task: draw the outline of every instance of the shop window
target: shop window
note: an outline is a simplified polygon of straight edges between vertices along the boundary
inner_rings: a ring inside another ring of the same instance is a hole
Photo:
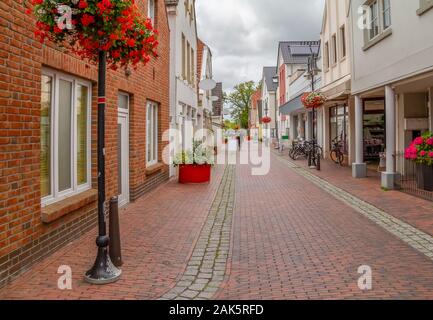
[[[41,79],[41,151],[40,159],[41,163],[40,175],[42,204],[47,205],[86,190],[90,188],[90,125],[91,85],[85,81],[60,73],[44,69]]]
[[[341,144],[343,153],[348,154],[348,143],[349,121],[348,108],[345,104],[341,106],[330,107],[330,140],[329,142],[331,146],[334,140],[338,140]]]
[[[365,161],[379,161],[380,152],[381,153],[385,151],[386,136],[385,127],[385,123],[384,100],[365,100],[364,103],[364,155]]]

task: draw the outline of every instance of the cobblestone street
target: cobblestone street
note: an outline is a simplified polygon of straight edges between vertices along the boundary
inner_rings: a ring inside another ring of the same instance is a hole
[[[213,299],[416,299],[420,298],[433,299],[433,231],[426,227],[421,230],[411,220],[402,220],[397,208],[392,213],[364,197],[370,191],[364,190],[362,199],[356,197],[336,181],[319,178],[314,172],[292,163],[272,153],[270,174],[263,176],[251,176],[251,166],[243,165],[218,166],[214,168],[211,184],[186,186],[171,181],[126,208],[121,214],[122,245],[124,262],[122,279],[116,283],[100,287],[83,282],[83,275],[93,262],[95,251],[94,241],[96,229],[37,264],[0,291],[0,299]],[[73,272],[73,289],[64,291],[57,289],[57,270],[60,265],[70,265]],[[358,288],[358,267],[368,265],[372,270],[372,290],[363,291]],[[382,192],[385,203],[394,197],[393,193]],[[417,204],[433,210],[428,202],[414,200]],[[372,194],[378,191],[371,189]]]

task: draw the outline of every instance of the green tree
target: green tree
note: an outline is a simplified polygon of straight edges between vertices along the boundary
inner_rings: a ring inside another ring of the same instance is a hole
[[[231,116],[234,121],[242,127],[240,128],[248,129],[249,123],[249,111],[251,103],[251,98],[254,93],[259,87],[252,80],[247,82],[241,83],[234,87],[234,91],[228,94],[224,92],[224,102],[229,104],[231,108]]]

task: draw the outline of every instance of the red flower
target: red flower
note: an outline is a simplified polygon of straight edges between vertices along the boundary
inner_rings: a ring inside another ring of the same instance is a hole
[[[26,9],[25,12],[28,16],[29,15],[33,13],[33,10],[31,9]]]
[[[134,47],[136,43],[134,39],[131,38],[127,40],[127,45],[130,47]]]
[[[111,52],[111,57],[114,59],[118,59],[120,56],[121,55],[119,50],[116,50]]]
[[[81,9],[86,9],[88,7],[88,3],[84,0],[81,0],[79,3],[78,7]]]
[[[94,16],[88,14],[84,14],[82,18],[81,19],[81,23],[85,26],[91,25],[90,24],[95,22],[95,20]]]
[[[30,2],[34,5],[38,5],[42,4],[44,0],[32,0],[32,2]]]
[[[63,32],[63,30],[56,25],[54,27],[54,32],[58,34]]]

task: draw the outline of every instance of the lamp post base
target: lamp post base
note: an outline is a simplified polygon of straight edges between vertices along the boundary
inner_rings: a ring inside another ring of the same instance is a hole
[[[120,278],[122,271],[114,266],[109,256],[108,252],[107,247],[98,247],[98,254],[95,261],[94,266],[90,270],[86,272],[84,279],[88,283],[100,285],[109,284],[115,282]]]

